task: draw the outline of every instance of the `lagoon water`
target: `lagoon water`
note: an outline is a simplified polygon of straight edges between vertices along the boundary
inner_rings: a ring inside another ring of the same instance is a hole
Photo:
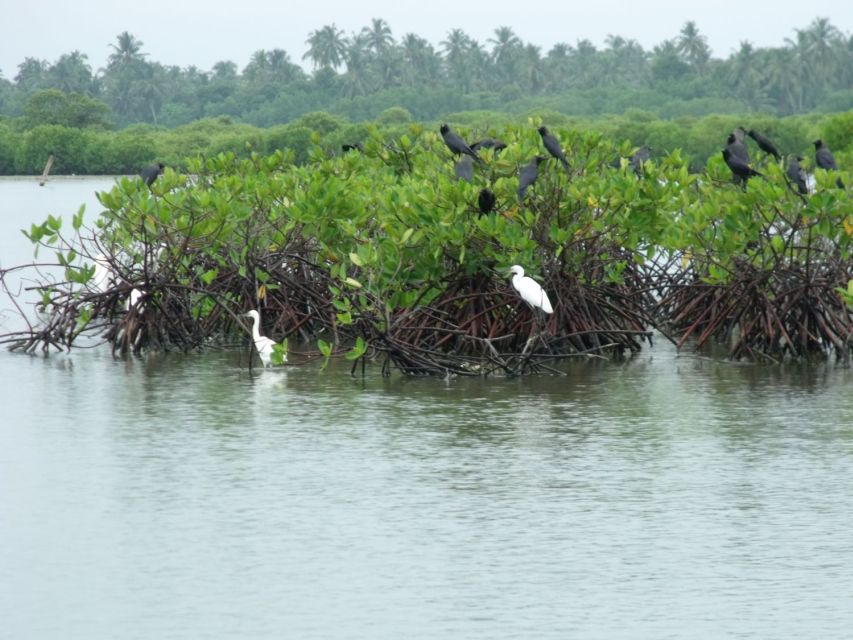
[[[41,357],[0,352],[0,638],[366,638],[773,638],[850,638],[853,616],[853,372],[834,366],[743,366],[680,353],[660,339],[629,363],[579,362],[566,377],[480,380],[384,379],[370,366],[364,379],[349,377],[349,367],[333,365],[323,373],[316,365],[249,373],[245,353],[224,352],[118,359],[102,348]],[[0,267],[27,261],[32,251],[18,229],[51,213],[71,214],[110,179],[55,180],[41,191],[35,181],[0,179]]]

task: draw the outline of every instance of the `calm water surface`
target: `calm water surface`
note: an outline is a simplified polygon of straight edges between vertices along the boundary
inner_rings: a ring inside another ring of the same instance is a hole
[[[829,366],[808,368],[740,366],[678,354],[662,340],[628,364],[580,362],[566,378],[543,377],[509,381],[381,379],[375,366],[364,380],[350,378],[347,366],[320,372],[313,366],[250,374],[241,352],[115,358],[102,349],[41,357],[0,354],[0,638],[850,638],[853,616],[853,372]],[[21,244],[25,260],[31,253],[22,235],[0,257],[3,267]],[[56,194],[77,210],[81,184]],[[0,203],[8,202],[17,181],[0,181]],[[35,207],[16,228],[44,216]],[[81,180],[89,193],[104,184]]]

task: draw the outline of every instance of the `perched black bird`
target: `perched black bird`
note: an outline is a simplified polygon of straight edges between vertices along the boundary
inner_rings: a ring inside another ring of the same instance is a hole
[[[471,183],[473,179],[473,162],[471,158],[464,155],[455,165],[455,173],[458,180],[464,180]]]
[[[146,185],[150,187],[154,182],[158,176],[162,174],[166,166],[162,163],[155,163],[144,168],[140,174]]]
[[[363,153],[364,149],[361,143],[356,142],[351,144],[347,143],[343,144],[341,148],[344,153],[351,151],[357,151]]]
[[[450,129],[447,124],[441,124],[440,131],[444,142],[454,155],[466,154],[479,162],[483,162],[477,155],[461,137]]]
[[[794,156],[789,162],[786,173],[792,184],[796,185],[799,193],[803,195],[808,194],[807,176],[805,171],[799,163],[803,160],[802,156]]]
[[[632,155],[630,162],[630,166],[637,176],[642,176],[643,165],[651,156],[651,151],[648,147],[642,146]]]
[[[519,174],[519,184],[517,192],[519,201],[524,199],[528,187],[534,183],[538,177],[538,168],[540,163],[546,159],[545,157],[536,155],[527,165],[525,165],[521,170]]]
[[[560,160],[567,172],[569,172],[569,165],[564,153],[557,138],[551,134],[545,126],[541,126],[537,129],[542,138],[544,146],[551,156]]]
[[[817,139],[813,143],[815,147],[815,157],[817,166],[826,170],[837,170],[838,168],[833,155],[825,143],[821,139]],[[845,188],[843,183],[840,177],[837,177],[836,183],[839,188]]]
[[[478,205],[481,215],[489,214],[493,210],[496,203],[496,196],[489,188],[484,188],[479,192],[478,199]]]
[[[492,149],[496,152],[503,150],[507,146],[506,143],[494,138],[485,138],[476,142],[471,145],[471,149],[476,152],[482,149]]]
[[[817,166],[827,170],[837,170],[837,165],[833,155],[824,142],[820,139],[813,141],[816,150],[815,155]]]
[[[738,158],[746,164],[750,163],[748,149],[743,139],[734,132],[727,137],[727,148],[733,156]]]
[[[736,181],[745,187],[749,178],[753,176],[764,176],[750,167],[748,163],[733,153],[729,147],[721,151],[725,161],[734,175]]]
[[[775,145],[766,137],[753,129],[749,129],[748,134],[758,145],[761,150],[768,154],[773,155],[777,161],[782,157]]]

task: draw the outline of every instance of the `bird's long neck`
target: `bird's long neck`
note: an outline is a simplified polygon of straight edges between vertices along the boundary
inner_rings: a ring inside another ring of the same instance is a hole
[[[254,340],[257,341],[261,338],[259,331],[260,320],[259,316],[255,316],[253,319],[252,335]]]

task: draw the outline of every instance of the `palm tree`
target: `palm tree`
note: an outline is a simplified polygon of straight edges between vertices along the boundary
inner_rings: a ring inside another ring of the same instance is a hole
[[[521,73],[521,86],[526,89],[535,93],[540,91],[544,84],[544,73],[542,64],[541,51],[540,47],[528,43],[522,50],[518,66]]]
[[[649,75],[648,56],[639,43],[633,39],[627,40],[620,36],[608,35],[605,41],[607,45],[605,64],[609,67],[609,73],[605,74],[608,78],[613,79],[617,85],[638,87],[646,84]]]
[[[147,54],[141,53],[141,48],[144,43],[136,38],[129,32],[125,31],[117,36],[117,44],[110,44],[114,52],[108,57],[107,64],[107,69],[113,69],[119,67],[126,67],[137,62],[143,61]]]
[[[288,53],[284,50],[276,48],[267,53],[267,69],[273,81],[283,83],[289,83],[303,78],[304,74],[301,68],[292,62]]]
[[[561,91],[566,89],[569,85],[569,79],[571,72],[571,47],[567,43],[561,42],[554,45],[548,52],[544,61],[546,77],[549,89],[553,91]]]
[[[681,82],[690,72],[690,67],[682,58],[674,40],[668,39],[653,48],[650,59],[650,69],[652,85],[657,86]]]
[[[472,70],[469,64],[468,54],[473,44],[472,39],[461,29],[456,28],[450,31],[445,40],[440,43],[445,53],[445,62],[450,80],[464,91],[468,91],[472,83]]]
[[[703,75],[710,59],[710,50],[707,44],[707,38],[701,35],[694,21],[688,21],[682,28],[676,43],[679,52],[685,60],[698,75]]]
[[[771,92],[775,94],[777,101],[784,105],[783,112],[789,114],[798,113],[806,110],[807,71],[800,63],[793,48],[788,47],[769,50],[767,66],[768,84]]]
[[[151,115],[151,122],[155,125],[159,124],[157,115],[162,107],[166,84],[165,71],[159,63],[145,65],[145,71],[133,84],[131,90],[133,100],[145,106],[145,111]]]
[[[365,95],[370,91],[374,83],[370,71],[370,63],[371,55],[367,36],[363,33],[359,35],[355,35],[350,39],[345,51],[346,71],[343,75],[342,80],[344,95],[351,98],[360,95]]]
[[[831,24],[827,18],[816,18],[804,32],[804,41],[811,68],[816,76],[817,82],[821,89],[825,89],[831,82],[831,78],[835,75],[839,61],[839,51],[837,45],[843,38],[838,29]]]
[[[48,68],[48,62],[30,57],[26,57],[23,62],[18,65],[18,72],[14,80],[18,88],[26,92],[34,91],[43,88],[46,84],[46,75]]]
[[[366,37],[368,45],[378,57],[388,50],[394,43],[391,30],[387,23],[383,19],[375,18],[371,22],[371,26],[362,28],[361,34]]]
[[[75,50],[69,54],[63,54],[48,71],[48,75],[53,86],[67,93],[92,94],[93,80],[91,68],[87,60],[87,56]]]
[[[306,43],[310,49],[303,55],[303,59],[307,58],[311,60],[315,69],[319,68],[336,70],[343,63],[346,52],[346,41],[341,30],[337,29],[334,23],[311,33]]]
[[[431,44],[421,37],[410,33],[405,35],[401,43],[401,51],[404,64],[403,69],[403,81],[408,86],[421,86],[431,84],[437,81],[440,75],[441,65],[441,59],[436,53]]]
[[[523,44],[510,27],[502,26],[494,30],[495,38],[490,38],[487,42],[492,43],[491,60],[495,67],[499,79],[504,82],[514,82],[517,71],[516,67],[521,57],[523,49]]]
[[[250,82],[255,82],[260,81],[269,71],[269,64],[266,51],[262,49],[254,52],[251,57],[249,62],[243,70],[242,75]]]
[[[577,46],[571,51],[571,56],[573,72],[572,76],[574,81],[573,84],[581,88],[590,88],[596,86],[600,83],[601,77],[598,61],[598,53],[596,47],[588,40],[584,39],[577,42]]]

